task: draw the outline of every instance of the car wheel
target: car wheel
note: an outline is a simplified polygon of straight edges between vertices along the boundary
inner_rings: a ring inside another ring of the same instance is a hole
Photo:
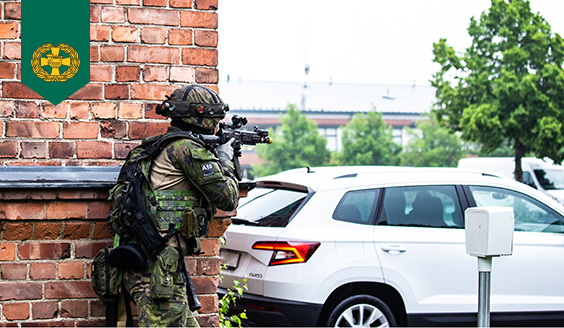
[[[340,302],[331,313],[327,322],[327,327],[383,327],[396,326],[396,322],[391,310],[386,304],[376,297],[369,295],[356,295],[347,298]]]

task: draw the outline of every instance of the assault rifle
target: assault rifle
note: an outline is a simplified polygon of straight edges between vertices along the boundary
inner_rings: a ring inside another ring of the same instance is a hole
[[[238,180],[242,181],[242,172],[239,161],[239,157],[241,156],[240,147],[243,145],[255,145],[261,143],[269,144],[272,143],[272,139],[268,135],[268,131],[255,126],[252,132],[250,131],[243,131],[239,129],[247,124],[248,120],[244,117],[233,115],[231,124],[227,124],[223,122],[219,122],[219,127],[215,135],[210,135],[200,134],[199,137],[203,142],[211,148],[214,148],[229,141],[232,137],[234,139],[233,146],[235,150],[234,162],[235,168],[235,173]]]

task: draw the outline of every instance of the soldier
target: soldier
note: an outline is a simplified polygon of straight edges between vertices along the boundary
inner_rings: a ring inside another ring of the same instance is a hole
[[[195,136],[194,138],[185,138],[173,141],[157,156],[153,163],[149,178],[154,191],[153,198],[146,202],[149,213],[157,219],[160,233],[164,236],[170,229],[171,225],[190,232],[195,236],[186,238],[178,233],[168,241],[167,246],[157,254],[156,258],[149,258],[147,268],[140,271],[125,270],[123,276],[123,284],[137,305],[139,326],[200,327],[188,307],[184,277],[178,264],[186,255],[198,253],[200,249],[199,237],[203,232],[201,222],[203,218],[209,221],[214,215],[217,208],[227,211],[235,209],[238,201],[238,183],[235,177],[233,159],[234,154],[233,139],[215,149],[217,156],[207,149],[202,142],[198,141],[196,134],[213,134],[218,122],[225,117],[226,106],[215,91],[199,85],[187,85],[174,91],[157,109],[157,113],[171,118],[171,126],[166,133],[184,130]],[[197,222],[186,221],[197,217]],[[187,220],[186,212],[192,213]],[[150,206],[156,202],[157,206]]]

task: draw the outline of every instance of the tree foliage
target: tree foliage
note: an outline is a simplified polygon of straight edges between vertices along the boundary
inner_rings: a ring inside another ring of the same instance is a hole
[[[437,101],[433,109],[440,121],[454,131],[460,131],[462,139],[482,143],[484,151],[493,151],[505,142],[514,149],[516,166],[515,175],[517,180],[522,181],[521,159],[527,152],[539,157],[549,157],[559,164],[564,158],[564,73],[562,67],[564,56],[564,43],[560,35],[551,33],[551,27],[540,14],[532,14],[528,0],[492,0],[489,12],[483,12],[478,22],[473,16],[468,31],[473,41],[463,54],[458,54],[442,39],[433,45],[434,61],[442,67],[433,77],[432,84],[436,89]]]
[[[257,155],[265,162],[252,166],[253,174],[258,177],[273,174],[290,169],[309,166],[320,166],[328,164],[331,155],[330,151],[326,148],[327,141],[324,136],[319,135],[317,128],[317,124],[313,121],[308,119],[297,109],[295,105],[290,104],[286,109],[286,115],[281,115],[281,125],[277,134],[269,128],[269,134],[273,139],[273,143],[268,145],[257,145]]]
[[[418,167],[456,167],[460,158],[464,158],[469,151],[469,147],[454,133],[451,133],[447,128],[439,126],[436,121],[430,120],[421,120],[417,122],[417,127],[421,133],[418,133],[410,128],[406,128],[407,133],[410,138],[402,153],[400,155],[402,161],[402,165]]]
[[[365,114],[355,114],[349,123],[343,128],[342,137],[342,150],[334,154],[335,163],[339,165],[400,165],[400,159],[397,155],[401,152],[401,145],[397,144],[393,140],[392,127],[386,128],[386,124],[382,119],[382,113],[377,113],[374,109]]]

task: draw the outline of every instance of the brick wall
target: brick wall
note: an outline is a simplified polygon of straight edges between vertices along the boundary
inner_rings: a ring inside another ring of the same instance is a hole
[[[155,106],[176,88],[185,83],[198,83],[217,89],[218,76],[217,27],[218,23],[217,0],[91,0],[91,69],[91,82],[55,107],[20,82],[20,66],[21,53],[20,22],[21,16],[20,1],[0,1],[0,116],[2,120],[0,134],[0,162],[6,165],[56,165],[83,166],[118,165],[132,147],[148,136],[162,133],[169,124],[163,117],[155,114]]]
[[[107,189],[5,189],[1,192],[0,215],[2,222],[0,228],[0,327],[63,326],[105,326],[104,307],[98,300],[91,287],[90,277],[91,263],[98,250],[113,243],[113,237],[107,227],[105,219],[110,205],[106,200],[108,195]],[[209,238],[202,239],[202,255],[185,258],[202,308],[196,316],[201,326],[219,326],[217,297],[216,292],[220,274],[219,239],[230,223],[229,214],[220,211],[209,227]]]
[[[20,0],[0,0],[0,161],[3,166],[116,166],[121,164],[127,153],[145,137],[163,133],[169,125],[164,118],[155,114],[155,106],[176,88],[186,83],[199,83],[217,90],[218,75],[217,68],[217,0],[91,0],[90,67],[91,82],[57,106],[52,105],[21,83],[21,17]],[[108,212],[107,189],[51,189],[5,189],[0,191],[0,326],[24,327],[41,325],[58,326],[87,326],[104,325],[103,309],[90,287],[90,263],[97,250],[113,242],[104,220]],[[186,258],[202,307],[197,317],[202,326],[218,326],[216,289],[219,277],[218,238],[229,224],[228,213],[220,213],[210,228],[210,238],[203,239],[203,256]]]

